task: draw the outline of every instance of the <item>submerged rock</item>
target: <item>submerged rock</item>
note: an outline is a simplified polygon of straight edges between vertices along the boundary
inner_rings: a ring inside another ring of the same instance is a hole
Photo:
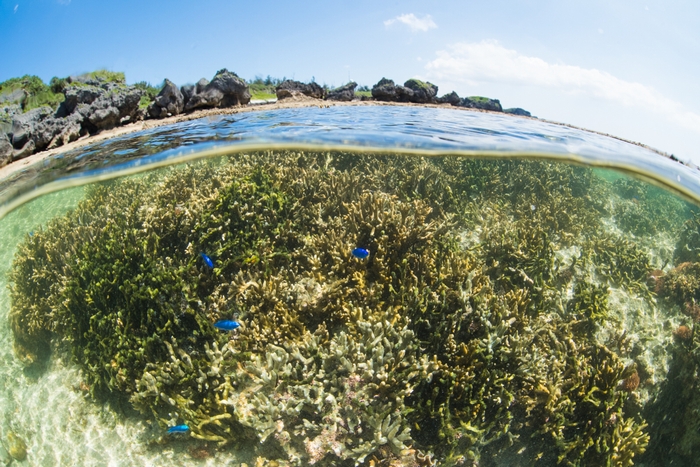
[[[21,461],[25,460],[27,456],[27,447],[25,441],[12,431],[7,432],[7,441],[8,451],[11,456],[16,460]]]

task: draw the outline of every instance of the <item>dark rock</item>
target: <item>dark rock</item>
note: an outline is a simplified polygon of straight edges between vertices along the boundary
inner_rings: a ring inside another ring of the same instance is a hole
[[[132,86],[114,86],[110,91],[103,94],[88,106],[79,106],[79,111],[88,121],[83,123],[88,127],[87,130],[92,133],[96,130],[102,130],[114,128],[125,121],[135,121],[139,113],[139,104],[143,91]]]
[[[64,90],[65,99],[61,106],[64,110],[62,113],[66,115],[73,113],[79,104],[91,104],[102,95],[105,93],[105,89],[98,86],[88,85],[72,86],[68,85]]]
[[[461,102],[461,99],[456,92],[452,91],[451,93],[443,95],[443,96],[437,99],[438,103],[446,103],[454,106],[458,106]]]
[[[397,86],[391,79],[382,78],[378,83],[374,85],[371,92],[373,97],[378,101],[401,102],[411,102],[414,93],[413,90],[404,86]]]
[[[493,111],[502,112],[502,108],[499,100],[493,99],[477,96],[463,98],[459,106],[463,107],[479,109]]]
[[[24,146],[19,149],[15,149],[13,153],[12,159],[13,161],[17,160],[22,159],[29,156],[35,152],[35,144],[33,140],[28,140]]]
[[[180,89],[180,91],[183,97],[183,110],[187,103],[194,94],[195,92],[195,86],[191,84],[186,84],[188,85],[183,85]]]
[[[47,106],[43,106],[21,114],[17,114],[12,117],[12,144],[15,149],[24,148],[29,140],[31,140],[35,127],[40,121],[53,114],[53,110]]]
[[[318,99],[324,99],[326,96],[326,91],[321,86],[314,82],[307,84],[291,80],[285,80],[276,87],[276,95],[279,100],[292,97],[295,93]]]
[[[521,108],[507,108],[509,109],[504,109],[503,112],[506,113],[515,115],[531,117],[531,113]]]
[[[251,98],[247,84],[235,74],[224,69],[219,71],[211,82],[201,87],[202,80],[196,84],[194,95],[189,98],[185,107],[187,111],[199,108],[229,107],[236,105],[247,105]]]
[[[333,101],[352,101],[355,97],[355,88],[357,87],[357,83],[351,82],[343,86],[335,89],[329,92],[326,99]]]
[[[0,168],[6,165],[12,161],[13,151],[14,153],[13,147],[6,135],[0,133]]]
[[[78,139],[81,135],[83,118],[79,113],[75,113],[65,118],[50,116],[39,122],[35,127],[32,135],[32,139],[35,144],[35,150],[39,151],[56,147]]]
[[[166,79],[164,86],[156,97],[154,101],[148,108],[148,114],[154,118],[163,118],[168,116],[180,114],[184,109],[184,98],[182,93],[174,83]]]
[[[431,83],[422,81],[415,79],[409,79],[404,83],[404,87],[409,89],[414,92],[410,98],[410,102],[417,103],[435,103],[438,90],[437,86]]]
[[[189,84],[181,87],[181,92],[183,95],[183,99],[186,110],[187,104],[191,98],[195,95],[203,92],[206,87],[209,83],[208,79],[202,78],[194,85]]]

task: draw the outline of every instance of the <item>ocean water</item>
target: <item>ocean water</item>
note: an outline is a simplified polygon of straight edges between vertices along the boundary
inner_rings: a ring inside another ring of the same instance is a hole
[[[529,119],[452,110],[405,107],[340,107],[265,111],[198,120],[129,135],[54,157],[0,183],[0,440],[17,465],[375,465],[457,465],[490,466],[569,465],[697,465],[700,356],[693,330],[700,319],[700,179],[697,172],[647,149],[608,137]],[[221,321],[236,321],[236,330],[220,330]]]

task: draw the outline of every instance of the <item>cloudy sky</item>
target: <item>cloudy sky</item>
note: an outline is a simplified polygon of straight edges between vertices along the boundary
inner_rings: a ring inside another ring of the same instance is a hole
[[[257,76],[285,77],[337,86],[352,80],[371,86],[384,76],[401,83],[413,76],[439,85],[439,95],[455,90],[460,96],[480,95],[499,99],[504,107],[523,107],[534,115],[636,140],[700,165],[700,3],[696,0],[548,0],[354,1],[258,2],[171,1],[0,0],[0,81],[24,74],[35,74],[47,81],[53,76],[65,76],[103,68],[125,72],[129,82],[146,81],[157,84],[167,77],[180,85],[211,77],[219,68],[226,68],[249,80]]]

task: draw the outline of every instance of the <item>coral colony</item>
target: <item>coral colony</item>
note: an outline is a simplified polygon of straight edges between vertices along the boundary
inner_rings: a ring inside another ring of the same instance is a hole
[[[81,368],[86,386],[97,400],[122,398],[161,428],[159,443],[192,443],[193,457],[234,449],[247,462],[274,465],[631,465],[641,459],[653,466],[671,452],[689,456],[700,447],[700,440],[682,434],[700,422],[680,412],[673,422],[662,421],[676,400],[698,407],[700,400],[690,386],[698,363],[693,327],[700,318],[700,224],[690,205],[654,187],[619,176],[601,176],[591,169],[541,162],[294,152],[237,154],[92,186],[78,209],[25,237],[13,263],[11,322],[17,355],[25,364],[41,368],[52,354],[68,352]],[[654,423],[668,426],[657,436],[648,429]]]

